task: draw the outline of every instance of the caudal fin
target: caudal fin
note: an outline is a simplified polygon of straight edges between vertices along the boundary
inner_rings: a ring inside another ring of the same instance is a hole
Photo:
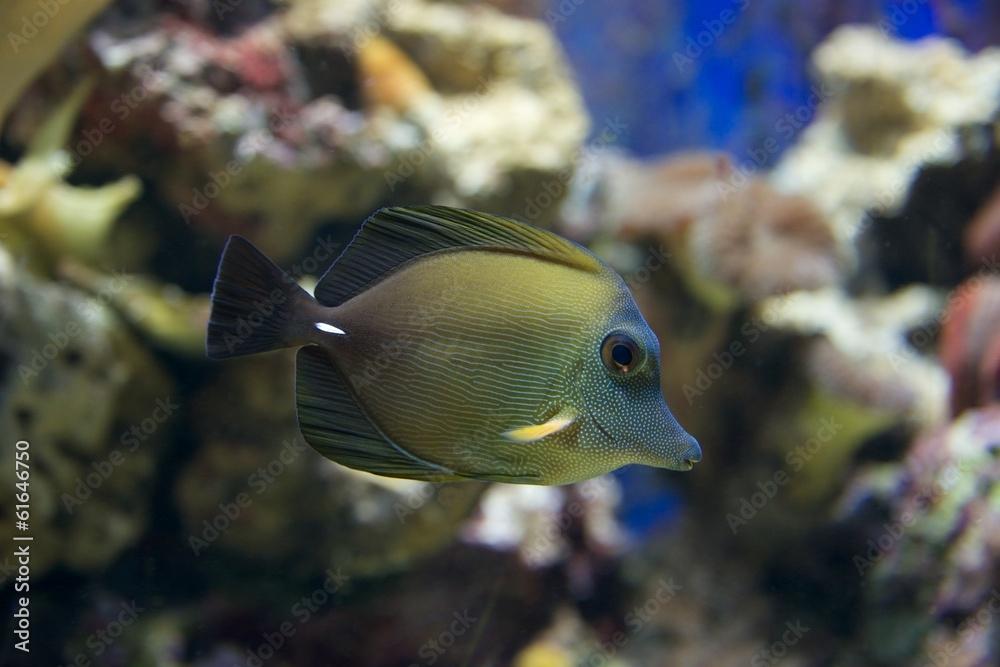
[[[211,310],[207,335],[207,357],[214,359],[222,359],[278,349],[297,344],[293,339],[295,315],[312,297],[287,274],[264,255],[250,242],[240,236],[231,236],[227,242],[220,261],[211,296]]]

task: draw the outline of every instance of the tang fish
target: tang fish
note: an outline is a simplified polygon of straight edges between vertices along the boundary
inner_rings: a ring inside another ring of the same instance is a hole
[[[339,464],[381,475],[431,481],[481,480],[551,485],[580,481],[634,463],[685,471],[701,458],[700,444],[677,423],[660,392],[660,346],[620,276],[583,248],[552,233],[500,217],[443,206],[380,209],[364,223],[347,248],[322,277],[311,296],[248,241],[235,235],[226,242],[213,288],[207,338],[207,355],[214,360],[296,346],[296,395],[299,426],[307,443]]]

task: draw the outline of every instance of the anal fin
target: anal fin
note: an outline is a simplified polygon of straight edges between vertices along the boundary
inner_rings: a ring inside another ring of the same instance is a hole
[[[419,459],[394,444],[379,431],[362,409],[346,381],[323,350],[315,346],[305,346],[298,351],[296,363],[296,388],[297,410],[300,429],[306,441],[321,454],[345,466],[385,476],[437,482],[459,480],[463,477],[442,466]]]

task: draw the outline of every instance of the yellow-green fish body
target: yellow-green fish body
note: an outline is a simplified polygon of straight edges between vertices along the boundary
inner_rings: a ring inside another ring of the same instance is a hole
[[[227,247],[216,283],[209,335],[209,356],[220,357],[301,344],[297,365],[298,412],[303,435],[312,446],[333,460],[378,474],[432,480],[468,478],[542,484],[562,484],[589,478],[633,462],[685,470],[701,457],[698,445],[677,423],[663,401],[659,383],[659,346],[621,278],[587,251],[550,233],[493,216],[440,206],[376,212],[317,287],[314,301],[244,241],[235,238]],[[274,313],[251,331],[238,336],[238,321],[250,322],[254,302],[270,305]]]

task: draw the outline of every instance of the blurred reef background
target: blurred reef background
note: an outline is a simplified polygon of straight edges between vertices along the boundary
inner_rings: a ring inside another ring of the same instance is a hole
[[[11,463],[16,439],[31,441],[33,652],[25,664],[112,667],[383,667],[992,666],[1000,664],[1000,54],[1000,8],[987,0],[615,2],[580,0],[137,0],[64,3],[8,0],[0,14],[0,459]],[[208,292],[225,236],[245,234],[308,286],[320,276],[367,214],[381,205],[431,202],[483,209],[553,229],[590,247],[625,275],[663,346],[665,396],[679,419],[702,443],[705,459],[689,474],[636,468],[568,487],[418,483],[356,473],[319,457],[298,436],[291,392],[293,361],[286,353],[209,364],[203,354]],[[0,544],[13,535],[13,465],[0,466]],[[15,564],[7,551],[0,555],[1,608],[13,608]],[[5,638],[0,664],[23,664]]]

